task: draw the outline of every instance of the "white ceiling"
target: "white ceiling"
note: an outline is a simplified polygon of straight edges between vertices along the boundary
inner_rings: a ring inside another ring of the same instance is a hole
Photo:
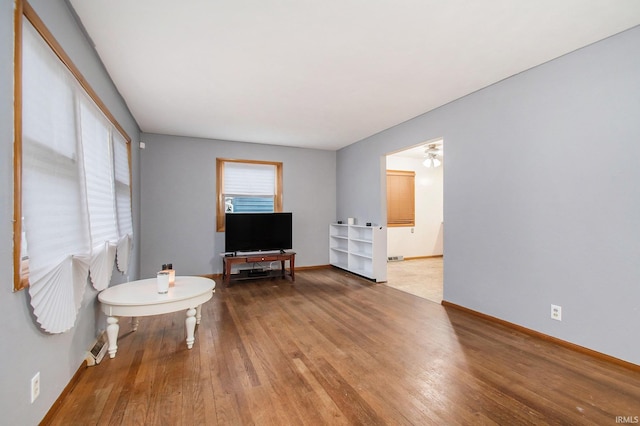
[[[431,145],[435,145],[435,147],[439,148],[441,152],[440,157],[444,157],[444,146],[443,139],[436,139],[434,140],[426,141],[418,145],[399,151],[388,154],[388,155],[396,157],[406,157],[413,158],[422,159],[426,157],[425,152],[427,148]]]
[[[69,0],[82,22],[106,68],[143,132],[336,150],[503,79],[634,26],[640,24],[640,0],[182,0]]]

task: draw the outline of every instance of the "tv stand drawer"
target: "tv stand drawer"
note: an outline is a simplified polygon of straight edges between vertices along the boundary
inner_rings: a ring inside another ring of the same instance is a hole
[[[280,256],[276,255],[266,255],[264,256],[257,256],[247,257],[246,260],[247,263],[258,262],[269,261],[273,261],[282,260]]]

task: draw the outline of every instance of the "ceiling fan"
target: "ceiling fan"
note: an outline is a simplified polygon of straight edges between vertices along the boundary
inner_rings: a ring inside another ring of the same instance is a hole
[[[427,144],[424,155],[425,159],[423,162],[423,165],[428,168],[434,168],[439,167],[442,163],[442,157],[443,153],[441,145],[435,144],[437,143]]]

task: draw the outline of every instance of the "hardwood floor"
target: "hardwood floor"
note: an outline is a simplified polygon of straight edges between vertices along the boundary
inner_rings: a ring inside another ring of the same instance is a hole
[[[129,334],[123,318],[117,357],[87,368],[52,419],[52,424],[67,425],[324,425],[362,424],[366,425],[573,424],[616,424],[616,416],[640,416],[640,373],[547,342],[383,285],[371,283],[336,269],[298,271],[295,285],[287,280],[258,280],[239,283],[225,289],[219,287],[212,300],[203,306],[202,323],[197,327],[194,349],[186,350],[183,313],[141,318],[138,331]]]

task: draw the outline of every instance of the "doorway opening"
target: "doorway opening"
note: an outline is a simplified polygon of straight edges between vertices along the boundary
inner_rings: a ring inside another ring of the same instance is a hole
[[[443,297],[443,263],[444,247],[443,243],[444,223],[443,207],[444,195],[443,175],[444,161],[444,140],[439,138],[386,155],[386,169],[392,173],[403,171],[414,173],[414,221],[403,223],[389,223],[387,229],[387,285],[440,304]],[[398,190],[388,185],[387,211],[396,206],[389,204],[401,202],[392,192]]]

